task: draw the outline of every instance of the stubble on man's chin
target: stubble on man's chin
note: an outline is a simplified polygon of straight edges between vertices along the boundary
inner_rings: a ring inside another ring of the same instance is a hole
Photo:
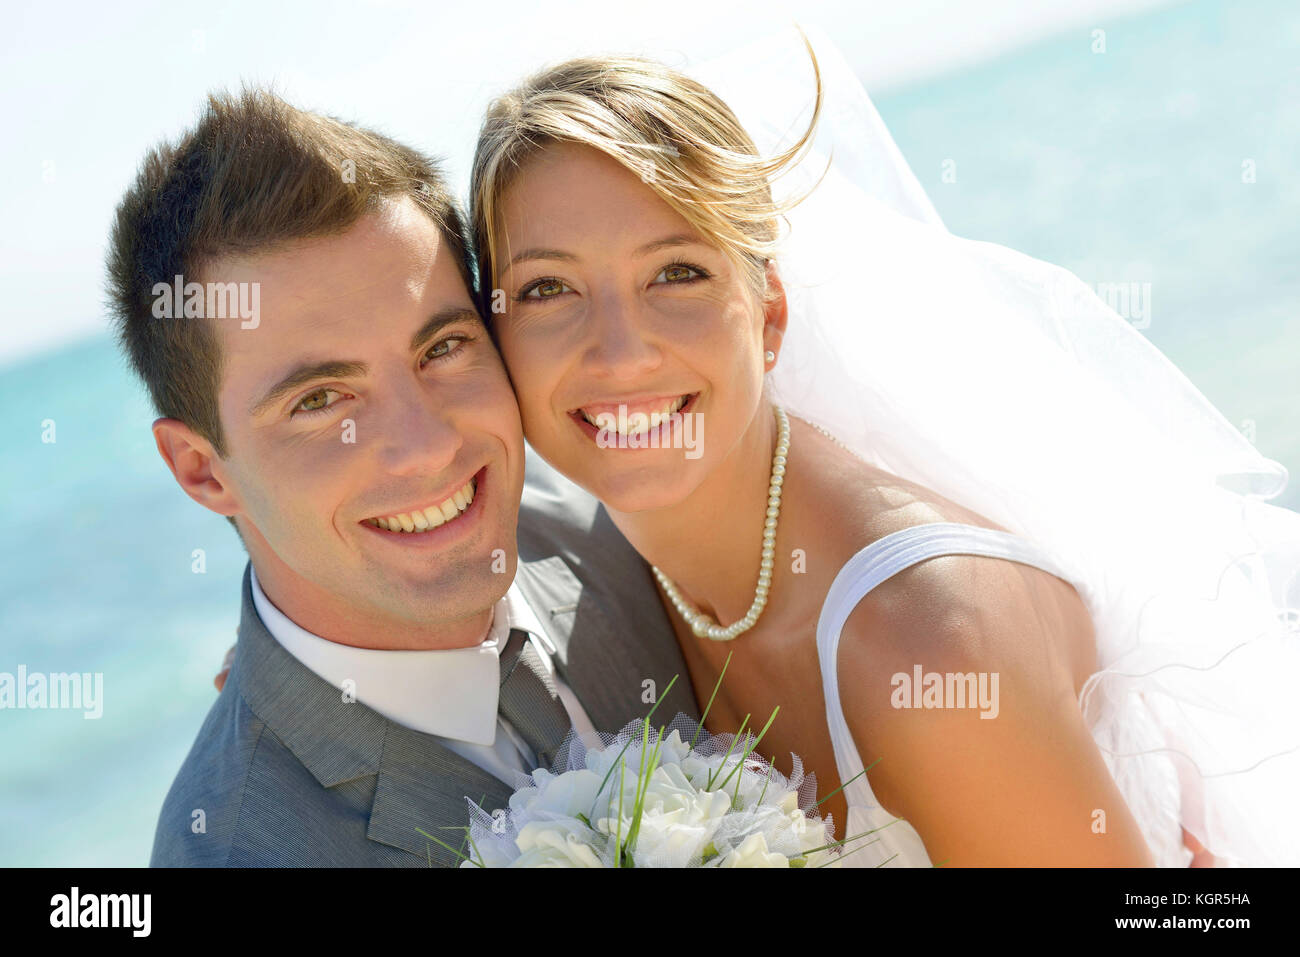
[[[433,581],[425,582],[397,581],[390,578],[379,582],[379,587],[360,596],[382,617],[399,618],[413,627],[435,627],[439,624],[455,625],[491,609],[507,592],[511,581],[507,576],[472,574],[444,575]]]
[[[360,577],[374,586],[356,590],[358,600],[370,605],[380,618],[397,619],[412,628],[455,627],[490,611],[507,592],[513,580],[518,561],[518,553],[511,550],[498,562],[490,555],[474,555],[461,559],[451,558],[441,575],[425,580],[414,580],[394,574],[392,570],[378,563],[371,563],[374,567],[360,573]]]

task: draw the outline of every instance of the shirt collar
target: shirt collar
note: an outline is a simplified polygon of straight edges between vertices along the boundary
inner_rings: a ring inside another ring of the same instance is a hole
[[[500,680],[499,655],[512,628],[528,632],[544,665],[554,675],[553,644],[515,581],[493,608],[492,623],[483,643],[466,648],[442,650],[384,650],[356,648],[325,639],[300,627],[272,604],[261,588],[255,570],[250,574],[253,604],[266,629],[282,647],[316,675],[388,719],[423,733],[488,746],[495,741]]]

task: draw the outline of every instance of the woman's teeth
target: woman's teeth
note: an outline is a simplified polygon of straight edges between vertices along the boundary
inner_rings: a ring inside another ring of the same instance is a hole
[[[584,420],[597,429],[607,429],[622,435],[640,435],[657,428],[683,407],[690,398],[690,394],[680,396],[668,402],[662,409],[649,412],[639,410],[628,414],[625,406],[619,406],[619,415],[609,411],[602,411],[593,415],[585,409],[579,410]]]
[[[472,479],[449,498],[438,505],[429,507],[422,510],[390,516],[367,519],[366,523],[388,531],[413,533],[426,531],[456,519],[473,502],[476,486],[476,480]]]

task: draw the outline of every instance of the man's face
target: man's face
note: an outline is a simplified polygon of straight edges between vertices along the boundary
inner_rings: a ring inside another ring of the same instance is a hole
[[[207,282],[260,282],[260,322],[247,330],[237,321],[215,320],[223,356],[218,408],[227,436],[227,458],[212,461],[213,474],[237,499],[239,524],[264,589],[281,610],[310,631],[350,644],[374,647],[426,647],[432,634],[479,618],[508,590],[516,565],[515,531],[523,479],[523,444],[517,405],[502,364],[478,316],[456,263],[437,228],[412,202],[402,200],[367,216],[341,235],[298,242],[268,253],[223,259],[204,272]]]

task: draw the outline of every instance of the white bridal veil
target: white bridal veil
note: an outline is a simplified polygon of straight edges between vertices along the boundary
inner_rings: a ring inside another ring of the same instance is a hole
[[[789,229],[778,262],[791,302],[789,328],[770,384],[778,403],[826,429],[874,465],[920,483],[1036,542],[1068,569],[1095,619],[1100,667],[1080,696],[1083,715],[1159,864],[1186,865],[1180,823],[1226,864],[1300,865],[1300,667],[1300,513],[1267,504],[1288,482],[1285,468],[1261,455],[1147,339],[1068,271],[1000,246],[956,237],[947,231],[848,64],[824,35],[809,31],[825,84],[824,113],[812,151],[796,170],[775,184],[778,195],[800,195],[831,165],[821,185],[788,216]],[[796,141],[810,115],[815,81],[803,41],[793,29],[690,71],[731,104],[765,156]]]

